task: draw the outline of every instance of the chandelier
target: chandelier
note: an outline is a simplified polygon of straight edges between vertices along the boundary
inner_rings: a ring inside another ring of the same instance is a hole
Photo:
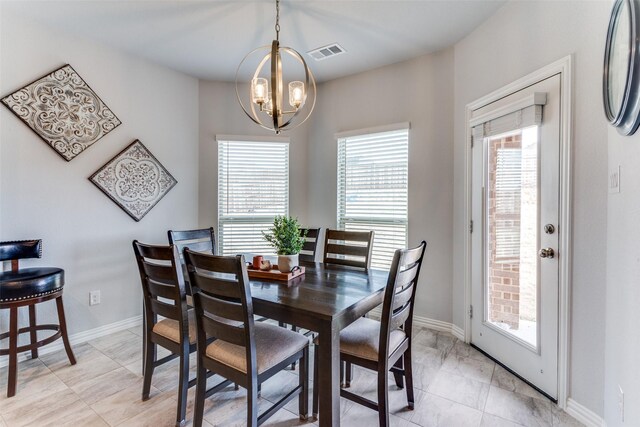
[[[239,65],[236,74],[236,93],[238,101],[246,115],[254,122],[264,128],[273,131],[277,134],[284,130],[290,130],[305,122],[311,114],[315,105],[316,95],[316,85],[314,77],[303,57],[295,49],[280,46],[279,37],[280,28],[279,19],[280,10],[279,6],[280,0],[276,0],[276,21],[275,26],[276,38],[271,45],[262,46],[252,51],[246,55]],[[286,59],[286,67],[291,67],[288,76],[288,106],[284,106],[285,101],[284,97],[285,77],[283,71],[283,63]],[[242,76],[247,69],[251,69],[251,61],[258,62],[248,86]],[[298,69],[294,74],[293,70],[294,66]]]

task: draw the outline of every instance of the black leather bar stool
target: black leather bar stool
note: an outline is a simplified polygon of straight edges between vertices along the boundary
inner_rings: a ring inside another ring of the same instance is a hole
[[[68,340],[62,297],[64,282],[64,269],[48,267],[19,268],[19,260],[29,258],[42,258],[42,240],[30,240],[27,241],[0,242],[0,261],[11,261],[11,271],[0,272],[0,309],[10,309],[9,332],[0,334],[0,340],[9,337],[9,348],[0,349],[0,355],[9,355],[9,368],[7,392],[7,397],[15,396],[16,388],[17,358],[18,353],[30,351],[33,359],[38,357],[38,348],[62,338],[67,355],[72,365],[77,364]],[[53,299],[56,300],[59,321],[58,325],[51,324],[37,325],[35,304]],[[29,327],[18,328],[18,307],[29,306]],[[18,334],[30,333],[30,344],[17,346]],[[37,342],[37,332],[42,330],[54,330],[55,334]]]

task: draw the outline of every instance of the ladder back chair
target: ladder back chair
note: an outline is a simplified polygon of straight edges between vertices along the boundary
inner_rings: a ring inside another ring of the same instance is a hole
[[[0,309],[9,309],[9,331],[4,333],[0,334],[0,341],[9,337],[9,348],[0,348],[0,356],[9,355],[7,386],[7,397],[12,397],[16,394],[17,372],[17,354],[30,350],[32,359],[38,358],[38,348],[62,338],[67,356],[71,365],[75,365],[76,361],[69,342],[62,298],[64,283],[64,270],[59,268],[47,267],[19,268],[19,260],[31,258],[42,258],[42,240],[25,240],[0,242],[0,261],[11,261],[11,269],[7,271],[0,271]],[[58,325],[52,324],[36,325],[36,304],[47,301],[55,298],[58,317]],[[29,327],[18,328],[18,309],[27,305],[29,313]],[[30,338],[30,344],[18,346],[18,335],[29,332]],[[56,331],[53,335],[39,341],[37,339],[37,331]]]
[[[300,235],[305,237],[305,242],[302,250],[299,255],[299,260],[303,262],[310,262],[312,263],[316,261],[316,255],[318,242],[321,228],[300,228]]]
[[[191,293],[188,275],[183,257],[183,250],[187,247],[194,251],[215,255],[217,254],[215,234],[213,227],[203,229],[181,230],[167,230],[169,244],[177,247],[181,262],[181,267],[186,284],[187,300],[188,305],[192,307]]]
[[[392,371],[397,387],[406,389],[408,408],[412,410],[414,406],[414,397],[411,355],[412,325],[413,310],[416,288],[427,242],[422,241],[420,245],[412,249],[396,250],[392,263],[385,292],[381,320],[377,321],[369,318],[360,318],[340,332],[340,356],[341,362],[345,361],[377,372],[377,389],[378,401],[374,402],[343,389],[339,392],[341,396],[379,412],[379,426],[385,427],[389,425],[388,371]],[[318,416],[318,388],[314,380],[313,415]],[[317,366],[317,348],[313,374],[318,375]]]
[[[198,352],[197,385],[194,418],[194,426],[200,427],[203,422],[205,399],[233,382],[247,389],[248,395],[246,426],[255,427],[261,424],[297,395],[299,402],[300,419],[306,419],[308,412],[308,390],[309,340],[302,335],[272,324],[255,322],[253,316],[253,308],[246,265],[244,256],[214,256],[194,252],[187,248],[184,252],[184,258],[189,272],[196,315]],[[301,367],[298,385],[270,408],[258,416],[258,391],[259,385],[298,359]],[[206,391],[206,376],[210,371],[226,379]],[[216,338],[210,345],[206,343],[206,336]]]
[[[203,229],[183,230],[184,231],[174,230],[167,230],[169,244],[177,247],[182,260],[184,248],[188,247],[192,250],[198,252],[206,253],[214,255],[216,254],[216,248],[215,233],[213,227]]]
[[[143,380],[142,401],[148,400],[153,372],[155,368],[178,357],[180,358],[180,366],[176,426],[184,426],[185,420],[188,388],[195,385],[195,379],[189,382],[189,354],[196,350],[196,328],[194,311],[188,309],[186,288],[177,246],[156,246],[144,244],[134,240],[133,247],[140,275],[144,299]],[[172,353],[161,359],[157,360],[157,344],[168,350]],[[165,317],[158,321],[158,316]]]
[[[366,271],[370,270],[372,248],[375,234],[374,231],[348,231],[327,229],[325,238],[323,263],[328,264],[336,264],[364,269]]]
[[[305,242],[302,250],[299,255],[299,260],[302,262],[312,263],[316,262],[316,257],[317,249],[321,228],[300,228],[300,235],[305,237]],[[294,325],[292,325],[291,329],[297,332],[298,328]],[[312,331],[308,331],[304,334],[308,336],[312,335]],[[284,328],[286,326],[282,321],[278,324]],[[292,366],[292,370],[295,370],[295,362]]]

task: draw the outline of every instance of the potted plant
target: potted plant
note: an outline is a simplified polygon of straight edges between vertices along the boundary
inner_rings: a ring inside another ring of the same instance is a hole
[[[302,249],[305,242],[306,234],[301,235],[299,222],[296,218],[288,216],[276,216],[274,220],[273,227],[267,232],[263,232],[263,236],[267,242],[276,249],[278,256],[278,268],[281,272],[288,273],[299,264],[299,254]]]

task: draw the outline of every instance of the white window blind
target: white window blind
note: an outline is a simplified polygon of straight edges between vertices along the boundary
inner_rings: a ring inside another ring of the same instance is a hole
[[[372,267],[389,269],[395,249],[407,248],[408,164],[408,128],[397,130],[338,138],[338,203],[337,216],[338,228],[352,231],[375,230],[375,237],[372,254]]]
[[[289,144],[285,142],[237,141],[224,141],[218,140],[218,228],[219,254],[226,255],[253,252],[264,254],[273,254],[274,250],[263,238],[262,233],[272,226],[274,217],[278,215],[288,215],[289,197]]]
[[[495,173],[495,218],[496,260],[504,262],[518,260],[520,256],[520,224],[522,177],[522,148],[497,148]]]

